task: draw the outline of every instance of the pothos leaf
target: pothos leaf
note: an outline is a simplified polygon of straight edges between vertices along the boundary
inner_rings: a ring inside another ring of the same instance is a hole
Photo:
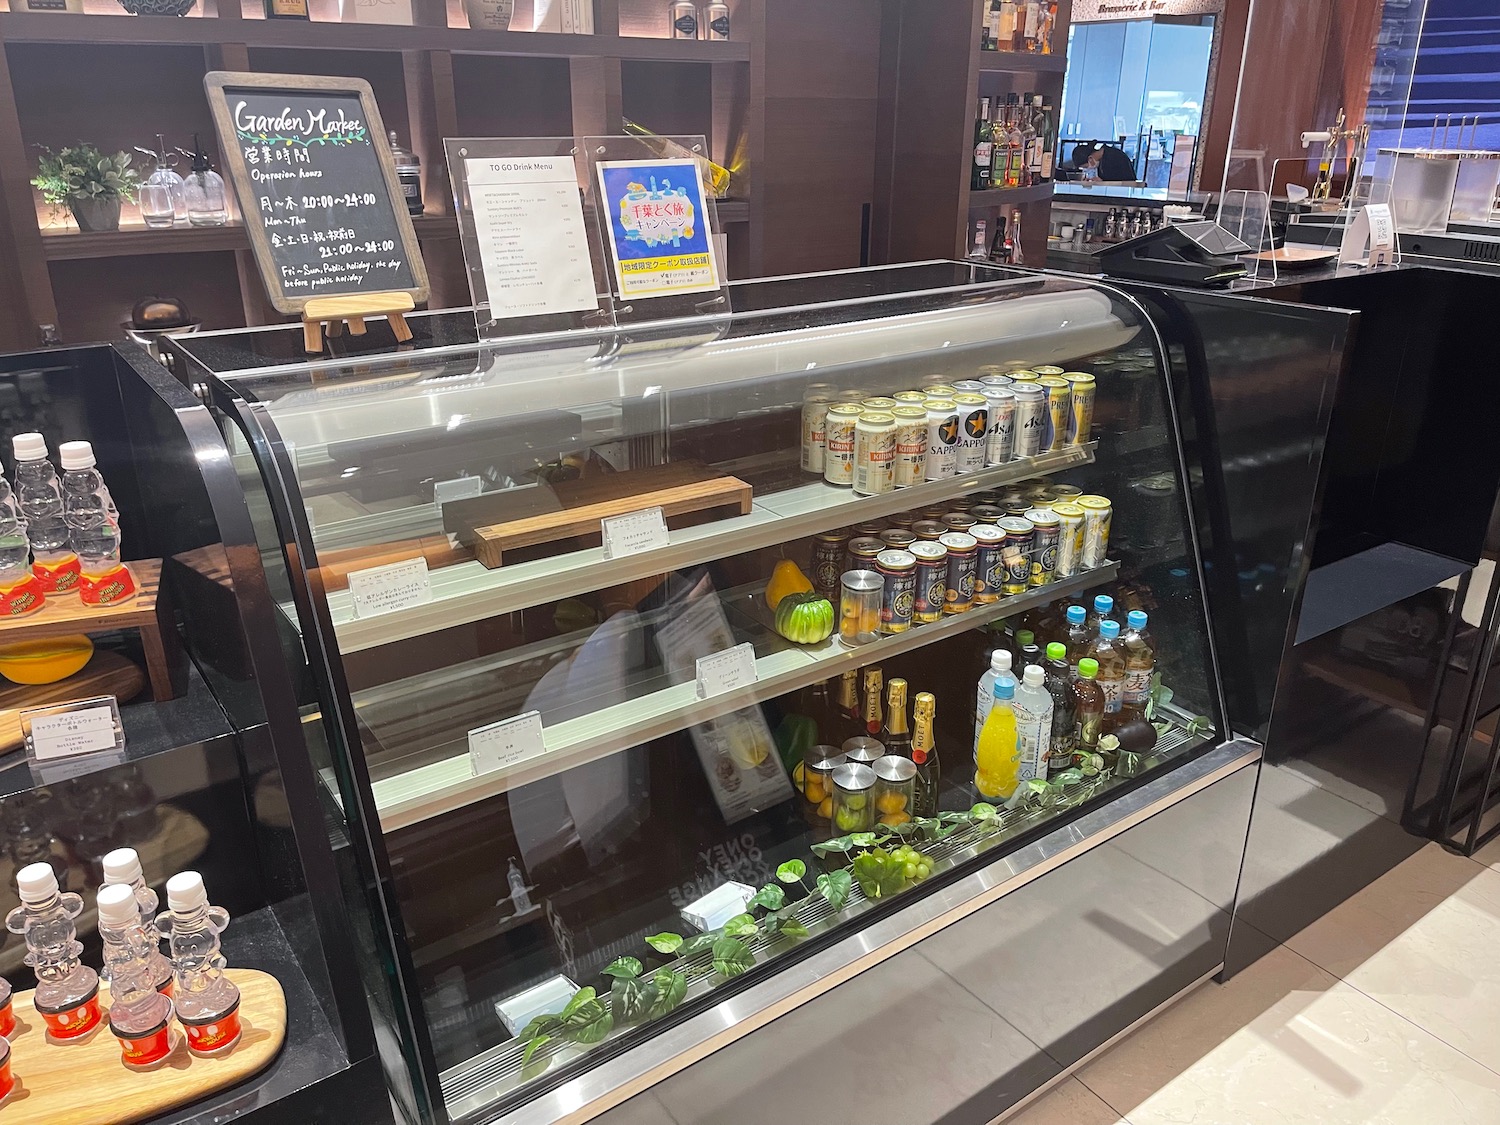
[[[684,938],[674,933],[664,932],[645,939],[646,943],[659,952],[670,955],[678,952],[684,943]]]
[[[853,878],[850,871],[841,869],[833,872],[822,874],[817,878],[817,889],[823,895],[833,913],[839,911],[847,900],[852,889]]]
[[[537,1050],[550,1041],[550,1036],[544,1035],[539,1035],[528,1040],[523,1051],[522,1060],[523,1067],[530,1062]]]
[[[557,1015],[542,1015],[533,1018],[522,1030],[518,1037],[522,1042],[539,1037],[546,1038],[552,1034],[561,1027],[562,1021],[561,1017]]]
[[[611,1014],[622,1024],[635,1022],[645,1016],[656,998],[655,988],[650,982],[636,978],[616,978],[613,983],[611,994]]]
[[[571,1015],[586,1004],[596,1001],[596,990],[591,987],[585,987],[578,990],[570,999],[560,1016],[561,1020],[565,1023]]]
[[[781,864],[777,869],[776,875],[778,880],[784,883],[792,883],[800,881],[806,875],[806,867],[802,860],[792,859]]]
[[[831,839],[827,841],[816,843],[811,846],[812,850],[820,855],[847,854],[854,846],[850,837],[845,836]]]
[[[996,819],[1000,812],[994,805],[987,803],[977,803],[969,810],[969,817],[976,822],[982,822]]]
[[[716,941],[713,947],[713,969],[719,976],[728,979],[741,975],[753,966],[753,957],[745,944],[733,936],[725,936]]]
[[[652,979],[655,996],[650,1009],[649,1016],[654,1019],[667,1014],[680,1004],[686,994],[687,982],[685,975],[670,968],[665,967],[657,970]]]
[[[729,920],[723,928],[724,934],[730,937],[743,937],[754,936],[759,933],[759,927],[753,917],[747,913],[735,917]],[[717,957],[717,943],[714,950]]]
[[[680,947],[679,955],[684,958],[688,957],[704,949],[711,948],[715,942],[721,935],[721,931],[715,930],[692,936],[685,940]]]
[[[795,939],[808,937],[809,931],[806,926],[794,916],[788,916],[780,920],[780,931],[782,935]]]
[[[780,909],[785,901],[785,893],[780,886],[773,884],[768,884],[755,894],[746,905],[750,908],[761,907],[771,911]]]
[[[601,1041],[613,1027],[613,1019],[609,1010],[595,998],[593,988],[580,989],[564,1012],[562,1032],[572,1041],[579,1044],[591,1044]],[[579,1003],[579,997],[588,992],[588,998]]]
[[[621,957],[602,970],[603,975],[617,979],[632,979],[640,976],[644,969],[642,962],[632,957]]]
[[[874,832],[862,832],[853,834],[849,837],[850,843],[856,847],[870,847],[875,846],[878,842],[878,838]]]

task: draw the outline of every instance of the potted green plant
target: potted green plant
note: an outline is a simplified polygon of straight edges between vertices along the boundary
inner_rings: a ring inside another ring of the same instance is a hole
[[[55,152],[41,145],[37,176],[30,181],[55,210],[67,205],[82,231],[106,231],[118,229],[122,201],[134,202],[140,176],[131,166],[132,157],[123,151],[107,157],[91,144],[78,143]]]

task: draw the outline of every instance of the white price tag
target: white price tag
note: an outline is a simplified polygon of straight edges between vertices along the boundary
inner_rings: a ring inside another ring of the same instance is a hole
[[[707,699],[757,682],[758,676],[753,643],[746,642],[729,649],[699,658],[696,663],[696,686],[698,699]]]
[[[38,761],[47,761],[120,748],[123,743],[113,699],[103,703],[92,700],[86,702],[95,705],[66,710],[42,709],[22,714],[32,757]]]
[[[483,488],[482,477],[462,477],[453,480],[439,481],[434,484],[434,502],[439,509],[447,502],[481,495]]]
[[[669,534],[661,507],[654,507],[619,516],[606,518],[601,521],[604,554],[606,559],[615,559],[640,552],[668,546]]]
[[[348,576],[348,585],[356,618],[368,618],[430,602],[432,598],[429,572],[426,558],[417,558],[352,572]]]
[[[544,754],[543,728],[539,711],[532,711],[472,730],[468,734],[469,753],[472,775],[476,777]]]

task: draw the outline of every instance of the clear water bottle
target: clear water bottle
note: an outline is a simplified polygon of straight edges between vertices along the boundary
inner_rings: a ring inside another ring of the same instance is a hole
[[[55,871],[48,863],[33,863],[16,874],[20,904],[6,916],[7,929],[23,936],[28,950],[24,962],[32,968],[38,981],[33,1004],[47,1026],[48,1037],[57,1042],[70,1042],[86,1036],[101,1022],[98,973],[81,963],[82,944],[76,939],[75,921],[84,907],[80,895],[60,893]]]
[[[136,904],[139,921],[150,944],[149,962],[152,988],[170,996],[173,983],[172,966],[159,949],[162,936],[155,926],[160,903],[157,894],[146,882],[137,851],[130,848],[120,848],[106,854],[102,861],[104,883],[100,888],[100,900],[102,904],[104,891],[113,886],[128,886]]]
[[[110,984],[109,1026],[122,1048],[123,1064],[134,1069],[151,1069],[165,1062],[173,1050],[169,1024],[174,1003],[156,988],[154,961],[161,958],[153,924],[149,930],[143,923],[135,894],[127,883],[103,886],[97,897],[98,927],[103,946],[103,961]]]
[[[37,611],[45,605],[45,594],[30,565],[30,550],[25,523],[9,483],[0,474],[0,618],[15,618]]]
[[[184,189],[188,221],[192,226],[224,226],[228,221],[227,198],[223,179],[217,172],[213,171],[207,155],[202,148],[198,134],[194,134],[194,151],[190,155],[191,163],[189,175],[185,178]]]
[[[90,442],[65,442],[60,448],[60,459],[65,472],[62,484],[65,517],[72,547],[78,557],[80,569],[80,595],[86,604],[112,605],[124,601],[136,593],[133,580],[120,558],[120,533],[112,499],[96,466]]]
[[[167,935],[174,974],[173,1000],[177,1016],[184,1029],[190,1051],[199,1055],[214,1055],[230,1051],[241,1035],[239,1012],[240,993],[236,985],[224,974],[225,960],[221,954],[219,935],[229,924],[229,915],[222,907],[210,906],[200,873],[189,871],[174,875],[167,883],[168,910],[157,917],[157,927]]]
[[[38,433],[26,433],[13,436],[13,450],[16,461],[15,492],[24,521],[34,560],[33,570],[45,593],[52,594],[75,589],[79,581],[78,557],[72,547],[57,473],[50,461],[45,437]]]

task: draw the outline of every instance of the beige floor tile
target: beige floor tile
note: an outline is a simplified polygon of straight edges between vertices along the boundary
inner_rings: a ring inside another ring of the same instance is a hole
[[[1069,1078],[1014,1115],[1004,1119],[1003,1125],[1131,1125],[1077,1079]]]
[[[1500,871],[1500,837],[1498,837],[1481,848],[1477,850],[1473,857],[1474,861],[1478,862],[1496,871]]]
[[[1492,1070],[1500,1070],[1500,967],[1493,954],[1500,945],[1500,873],[1430,845],[1287,941],[1286,945]]]
[[[1133,1125],[1489,1125],[1500,1120],[1500,1077],[1291,951],[1280,947],[1224,985],[1206,985],[1079,1072],[1079,1079]]]

